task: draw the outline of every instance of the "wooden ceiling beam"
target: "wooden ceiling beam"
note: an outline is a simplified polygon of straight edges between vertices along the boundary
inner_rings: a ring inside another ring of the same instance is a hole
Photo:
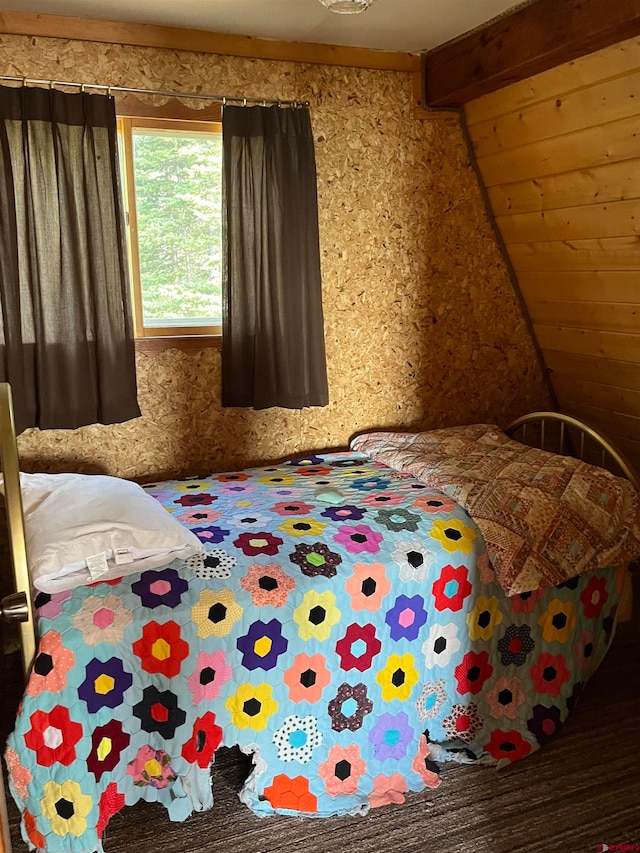
[[[485,94],[576,58],[630,38],[640,35],[640,0],[536,0],[523,8],[459,39],[423,55],[424,96],[427,107],[460,106]]]

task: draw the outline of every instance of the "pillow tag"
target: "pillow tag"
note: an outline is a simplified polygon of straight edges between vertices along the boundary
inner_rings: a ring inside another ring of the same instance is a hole
[[[105,551],[97,554],[86,557],[86,562],[90,575],[92,581],[96,580],[109,571]]]
[[[114,561],[116,565],[130,564],[134,562],[134,558],[132,553],[129,548],[118,548],[114,550]]]

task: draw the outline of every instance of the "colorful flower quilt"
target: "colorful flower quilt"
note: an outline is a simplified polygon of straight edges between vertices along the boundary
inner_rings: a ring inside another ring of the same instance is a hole
[[[210,775],[217,748],[236,745],[253,756],[254,768],[239,796],[255,812],[317,816],[364,813],[371,807],[403,801],[405,793],[439,785],[437,758],[505,763],[522,758],[546,742],[561,727],[577,694],[606,651],[614,629],[621,571],[606,570],[572,579],[560,586],[508,598],[496,583],[479,530],[460,506],[441,492],[355,452],[327,454],[261,469],[151,485],[146,489],[202,540],[205,558],[37,599],[41,640],[22,706],[6,751],[11,790],[22,812],[24,837],[32,848],[50,851],[102,852],[102,836],[111,815],[139,800],[162,802],[175,821],[213,805]]]

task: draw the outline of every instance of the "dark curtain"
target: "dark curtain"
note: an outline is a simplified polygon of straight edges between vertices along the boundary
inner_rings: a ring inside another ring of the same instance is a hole
[[[325,406],[328,402],[322,308],[315,157],[309,110],[277,107],[224,107],[223,127],[226,264],[223,287],[222,398],[223,406],[286,407]]]
[[[74,428],[87,424],[120,422],[140,415],[136,395],[135,358],[121,196],[119,190],[115,109],[112,97],[94,94],[71,94],[52,89],[0,87],[0,305],[2,325],[0,379],[11,383],[18,432],[33,425],[42,428]]]

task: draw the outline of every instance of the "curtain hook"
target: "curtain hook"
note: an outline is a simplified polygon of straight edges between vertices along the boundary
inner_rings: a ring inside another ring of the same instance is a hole
[[[50,90],[54,90],[55,88],[55,81],[51,80],[50,80],[49,84],[49,88]]]
[[[243,106],[246,107],[247,105],[247,101],[246,97],[244,98],[243,99]]]
[[[85,85],[86,84],[82,83],[80,89],[81,93],[84,93],[85,91]]]
[[[107,97],[111,97],[112,96],[112,92],[111,91],[112,87],[110,86],[111,85],[107,86]]]
[[[263,107],[266,107],[266,99],[263,99],[262,104]]]

